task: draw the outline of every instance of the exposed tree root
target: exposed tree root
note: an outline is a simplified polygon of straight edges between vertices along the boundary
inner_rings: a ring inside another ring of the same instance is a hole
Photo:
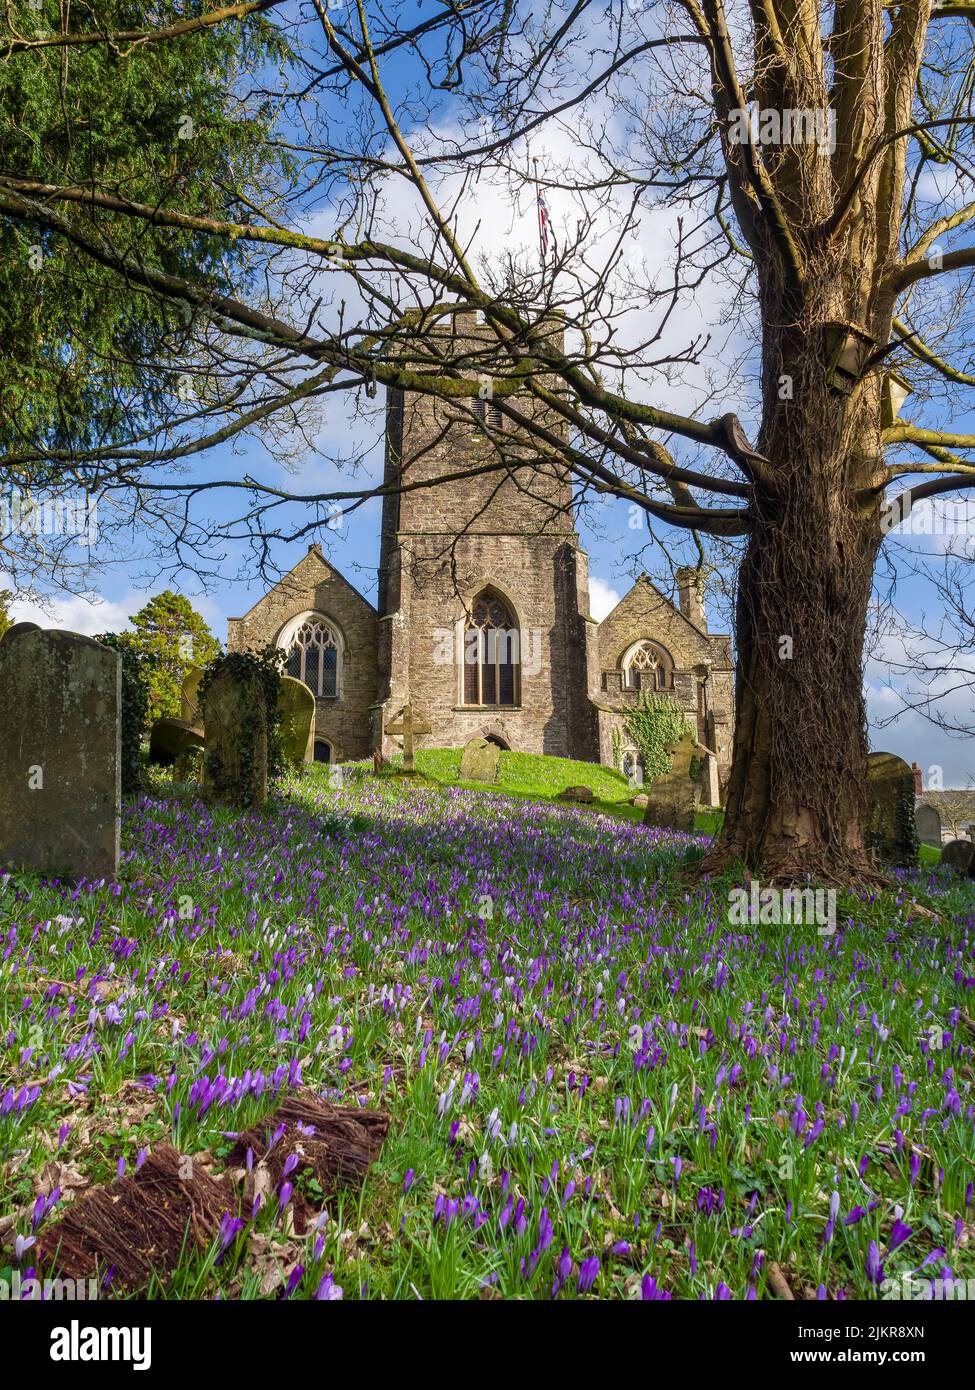
[[[285,1164],[293,1154],[299,1158],[287,1176],[295,1188],[290,1207],[296,1231],[304,1231],[318,1208],[341,1188],[359,1187],[389,1130],[390,1116],[385,1112],[333,1106],[299,1094],[286,1097],[274,1112],[240,1135],[229,1157],[227,1171],[215,1179],[207,1171],[213,1160],[209,1154],[183,1155],[166,1143],[154,1150],[135,1173],[94,1189],[70,1207],[62,1219],[44,1230],[37,1246],[38,1264],[66,1279],[90,1280],[112,1270],[112,1284],[131,1292],[146,1289],[153,1276],[171,1275],[186,1252],[204,1252],[217,1237],[224,1213],[237,1214],[241,1184],[248,1211],[254,1195],[247,1189],[258,1173],[267,1192],[280,1189]],[[303,1189],[305,1179],[317,1181],[310,1198]]]
[[[146,1288],[154,1274],[163,1275],[173,1272],[185,1250],[206,1250],[219,1228],[221,1217],[236,1200],[228,1188],[211,1178],[201,1166],[165,1143],[148,1156],[139,1170],[106,1186],[97,1187],[70,1207],[62,1219],[44,1231],[38,1242],[39,1264],[56,1268],[59,1277],[89,1280],[101,1271],[114,1270],[112,1281],[130,1291]]]
[[[295,1189],[292,1199],[295,1230],[302,1234],[316,1210],[303,1191],[307,1179],[318,1182],[319,1206],[341,1188],[360,1187],[388,1132],[391,1118],[387,1112],[329,1105],[302,1094],[288,1096],[274,1112],[238,1137],[227,1163],[238,1170],[235,1178],[261,1167],[268,1171],[271,1186],[276,1189],[282,1181],[284,1166],[293,1154],[300,1160],[288,1175]]]

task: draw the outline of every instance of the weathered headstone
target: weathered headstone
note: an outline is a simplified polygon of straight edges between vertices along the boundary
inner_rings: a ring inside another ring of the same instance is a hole
[[[718,807],[721,803],[721,796],[717,756],[709,750],[703,757],[700,775],[701,798],[705,806]]]
[[[473,738],[466,743],[463,750],[459,774],[460,780],[494,783],[498,780],[500,749],[498,745],[482,738]]]
[[[282,755],[293,767],[300,768],[302,763],[314,761],[314,742],[315,698],[311,690],[305,683],[288,676],[281,676],[277,704],[277,710],[280,717],[280,736]]]
[[[34,631],[41,631],[39,625],[28,621],[21,621],[11,625],[0,639],[0,647],[6,645],[24,633]]]
[[[119,855],[121,743],[120,739],[121,669],[119,654],[90,638],[66,631],[36,629],[22,632],[0,650],[0,863],[70,879],[116,878]]]
[[[156,766],[172,766],[186,749],[193,747],[202,748],[204,744],[203,731],[183,719],[167,718],[155,719],[150,731],[149,752],[149,762]]]
[[[204,794],[217,800],[244,807],[260,807],[266,799],[268,775],[267,703],[264,686],[258,673],[225,667],[213,675],[203,698],[205,743],[204,770]]]
[[[934,806],[927,804],[921,804],[916,807],[915,818],[917,833],[920,843],[931,846],[942,847],[942,824],[940,815]]]
[[[173,781],[181,783],[202,781],[204,750],[202,746],[189,746],[182,751],[177,758],[173,770]]]
[[[390,723],[385,726],[386,735],[403,734],[403,772],[415,772],[414,755],[414,744],[415,736],[432,732],[431,727],[422,715],[414,709],[412,703],[408,703],[394,715]]]
[[[971,840],[955,839],[945,844],[942,850],[941,863],[958,870],[961,874],[970,874],[975,856],[975,845]]]
[[[658,826],[692,833],[695,828],[695,814],[700,798],[699,783],[691,777],[693,760],[704,751],[689,728],[678,741],[666,746],[666,751],[671,757],[671,770],[656,779],[649,785],[643,823],[648,826]]]
[[[203,667],[190,667],[183,680],[181,692],[181,720],[201,728],[203,719],[203,713],[199,703],[198,693],[199,685],[203,675]]]
[[[915,823],[915,782],[913,770],[903,759],[886,752],[870,753],[867,760],[868,788],[867,817],[863,828],[866,845],[881,862],[899,866],[914,866],[917,861],[917,841]]]
[[[580,784],[567,787],[558,794],[558,799],[582,804],[594,802],[595,798],[593,790],[585,785]]]

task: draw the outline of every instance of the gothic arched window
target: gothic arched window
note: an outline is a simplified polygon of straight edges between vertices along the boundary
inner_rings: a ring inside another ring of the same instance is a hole
[[[665,650],[652,641],[641,641],[624,658],[625,683],[627,688],[647,690],[667,690],[673,688],[673,662]]]
[[[335,630],[324,616],[312,614],[305,617],[290,631],[286,631],[280,644],[287,653],[285,668],[286,674],[305,683],[317,698],[336,698],[338,694],[339,654],[339,640]]]
[[[465,629],[463,702],[468,705],[497,706],[515,706],[519,701],[518,676],[520,635],[513,615],[505,601],[487,589],[475,599]]]

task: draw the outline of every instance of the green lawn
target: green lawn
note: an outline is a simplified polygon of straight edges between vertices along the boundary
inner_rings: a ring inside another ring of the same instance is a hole
[[[504,751],[500,753],[498,782],[494,785],[459,780],[462,748],[418,749],[416,756],[416,769],[432,782],[463,787],[476,791],[495,790],[515,797],[536,800],[553,800],[569,786],[584,785],[591,788],[596,798],[590,805],[593,810],[639,823],[643,818],[643,809],[630,805],[630,799],[635,793],[624,776],[616,770],[597,764],[550,756]],[[720,813],[705,811],[697,815],[697,830],[713,835],[721,823]],[[394,768],[401,763],[401,757],[393,757]]]

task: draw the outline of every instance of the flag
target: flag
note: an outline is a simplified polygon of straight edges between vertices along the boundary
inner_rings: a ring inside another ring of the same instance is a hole
[[[538,194],[538,213],[541,254],[543,262],[547,254],[549,237],[550,216],[543,192],[540,188]]]

